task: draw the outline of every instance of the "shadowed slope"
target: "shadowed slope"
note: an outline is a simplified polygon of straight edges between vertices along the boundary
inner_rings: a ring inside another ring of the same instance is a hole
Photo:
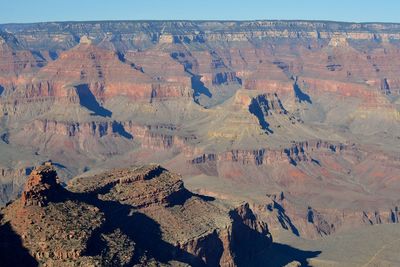
[[[102,107],[98,102],[87,84],[83,84],[76,86],[76,91],[79,97],[80,104],[84,107],[93,112],[91,115],[96,115],[104,117],[111,117],[112,113],[112,112]]]
[[[5,267],[10,266],[22,266],[31,267],[38,266],[37,261],[30,255],[28,250],[24,247],[23,247],[21,239],[19,235],[15,233],[8,221],[7,223],[0,225],[0,265]],[[0,222],[3,216],[0,213]]]
[[[294,89],[295,96],[301,104],[301,102],[306,102],[310,104],[312,104],[312,101],[309,95],[303,92],[298,85],[296,81],[293,86],[293,91]]]
[[[300,263],[300,266],[307,267],[311,266],[308,262],[309,259],[317,257],[322,251],[308,251],[297,249],[288,245],[284,244],[277,243],[273,242],[270,252],[270,255],[273,255],[271,262],[266,265],[271,267],[284,266],[295,261],[296,262]]]

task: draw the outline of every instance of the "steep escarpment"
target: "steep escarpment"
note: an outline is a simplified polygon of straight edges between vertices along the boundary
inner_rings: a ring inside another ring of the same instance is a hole
[[[295,165],[302,161],[314,162],[317,163],[317,160],[312,158],[312,154],[316,152],[320,156],[345,152],[351,150],[344,144],[339,143],[337,144],[319,140],[309,140],[311,141],[298,142],[294,142],[286,148],[280,149],[239,150],[228,151],[220,154],[203,154],[191,160],[191,164],[199,164],[206,163],[209,161],[228,161],[239,162],[242,164],[253,164],[257,165],[268,164],[273,164],[274,162],[289,163]]]
[[[213,198],[193,194],[186,189],[178,176],[157,165],[146,166],[137,168],[115,170],[89,177],[75,178],[66,190],[58,183],[57,174],[49,162],[33,171],[28,180],[21,198],[10,204],[2,210],[3,216],[0,227],[10,227],[21,240],[21,244],[28,252],[27,257],[40,264],[65,265],[73,263],[98,266],[111,265],[145,265],[152,264],[173,265],[178,263],[193,266],[235,266],[258,259],[254,255],[267,253],[272,241],[266,224],[258,220],[247,204],[232,208]],[[252,246],[255,241],[258,245]]]

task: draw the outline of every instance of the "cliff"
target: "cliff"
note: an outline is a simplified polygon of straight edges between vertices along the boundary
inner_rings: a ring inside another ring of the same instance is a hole
[[[236,208],[230,207],[213,198],[194,194],[185,189],[178,176],[157,165],[145,166],[137,168],[114,170],[88,177],[74,179],[66,190],[57,182],[57,174],[49,162],[34,170],[28,179],[22,197],[4,208],[1,212],[4,217],[1,221],[1,228],[10,225],[16,234],[20,236],[23,245],[34,259],[41,265],[59,265],[78,264],[99,266],[110,265],[141,265],[156,264],[173,265],[177,263],[193,266],[236,266],[256,259],[255,255],[267,252],[272,240],[266,224],[258,220],[246,203]]]

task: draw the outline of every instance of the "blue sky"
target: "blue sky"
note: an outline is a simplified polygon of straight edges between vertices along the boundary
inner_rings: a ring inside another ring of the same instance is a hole
[[[18,22],[63,21],[108,20],[236,20],[277,19],[329,20],[363,22],[400,22],[400,0],[394,0],[285,0],[173,0],[0,0],[0,23]]]

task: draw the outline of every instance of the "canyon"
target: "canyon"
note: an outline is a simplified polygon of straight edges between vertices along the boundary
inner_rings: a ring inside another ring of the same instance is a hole
[[[0,205],[5,207],[5,219],[19,235],[30,227],[27,222],[14,219],[15,213],[65,214],[60,201],[73,210],[86,209],[88,217],[79,222],[89,238],[95,230],[105,248],[84,248],[87,244],[76,244],[77,250],[60,250],[46,256],[27,239],[23,241],[35,259],[57,265],[57,261],[76,259],[95,264],[110,260],[117,247],[111,243],[114,237],[132,247],[131,255],[115,255],[121,261],[131,262],[142,254],[143,261],[182,261],[191,265],[183,255],[207,265],[241,266],[232,256],[234,244],[227,240],[234,228],[232,221],[238,220],[257,231],[298,245],[300,239],[314,241],[370,227],[389,227],[399,222],[400,158],[400,23],[356,23],[309,21],[100,21],[96,22],[59,22],[0,25]],[[160,225],[166,245],[178,248],[182,257],[142,253],[149,250],[138,235],[125,233],[117,221],[110,222],[117,228],[99,235],[109,211],[96,211],[105,201],[131,206]],[[29,194],[30,181],[39,172],[34,168],[50,161],[59,178],[56,187],[70,197],[60,200],[39,200]],[[123,177],[135,177],[131,168],[154,164],[182,175],[182,179],[160,180],[161,184],[145,185],[146,178],[123,181]],[[223,243],[219,257],[204,249],[206,242]],[[186,229],[190,223],[207,224],[209,220],[222,223],[206,229]],[[170,195],[189,199],[175,205]],[[269,261],[276,245],[269,239]],[[243,214],[256,218],[258,223],[245,221]],[[108,254],[102,258],[96,250],[105,249]],[[197,208],[205,213],[198,218],[194,215]],[[183,234],[174,233],[181,223]],[[177,220],[168,225],[165,218]],[[294,259],[304,265],[305,258]],[[182,218],[193,220],[183,225]],[[85,197],[98,192],[97,198]],[[95,220],[97,224],[88,225],[88,220]],[[301,248],[315,248],[308,243]]]

